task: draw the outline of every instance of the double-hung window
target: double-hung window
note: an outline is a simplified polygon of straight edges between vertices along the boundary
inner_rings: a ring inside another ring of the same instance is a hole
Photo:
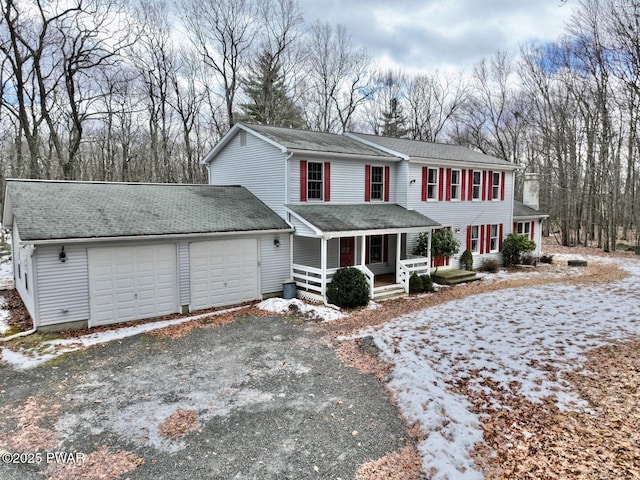
[[[428,168],[427,179],[427,200],[438,200],[438,168]]]
[[[473,253],[480,253],[480,229],[477,225],[475,226],[471,226],[470,241],[469,250]]]
[[[370,184],[371,192],[371,200],[384,200],[384,167],[378,166],[371,166],[371,180]]]
[[[315,162],[307,162],[307,198],[310,200],[323,200],[323,163]]]
[[[530,229],[531,223],[527,221],[528,222],[517,222],[517,229],[516,233],[520,235],[524,235],[526,238],[530,238]]]
[[[472,188],[472,200],[481,200],[482,184],[482,171],[473,171]]]
[[[497,225],[490,225],[489,243],[490,251],[491,252],[497,252],[499,249],[499,226]]]
[[[499,200],[500,198],[501,182],[501,173],[499,172],[493,172],[492,177],[492,200]]]
[[[379,263],[383,262],[383,235],[374,235],[370,237],[369,252],[369,263]]]
[[[461,192],[461,170],[452,169],[451,171],[451,175],[450,196],[451,200],[460,200]]]

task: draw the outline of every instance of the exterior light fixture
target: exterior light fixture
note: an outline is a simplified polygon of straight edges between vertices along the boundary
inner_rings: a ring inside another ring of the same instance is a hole
[[[59,261],[64,263],[65,262],[67,261],[67,257],[64,248],[64,246],[62,246],[59,255]]]
[[[273,242],[276,247],[280,247],[280,242],[279,237],[277,234],[274,239],[274,242]]]

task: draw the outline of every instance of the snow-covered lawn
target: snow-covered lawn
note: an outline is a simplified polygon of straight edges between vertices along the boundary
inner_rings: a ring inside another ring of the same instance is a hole
[[[364,329],[357,336],[372,335],[385,360],[394,365],[389,386],[405,416],[412,422],[419,422],[426,439],[419,444],[424,469],[431,478],[454,479],[482,479],[482,474],[475,470],[469,454],[476,442],[483,440],[480,419],[473,411],[468,398],[457,392],[454,386],[458,381],[467,382],[472,392],[489,392],[487,385],[495,384],[533,401],[552,396],[561,409],[580,409],[586,406],[557,372],[580,369],[584,351],[616,340],[640,338],[640,261],[633,259],[623,260],[597,259],[601,261],[619,262],[631,274],[626,280],[598,285],[553,284],[495,291],[453,301],[400,317],[379,327]],[[496,395],[495,406],[500,407],[499,401]]]

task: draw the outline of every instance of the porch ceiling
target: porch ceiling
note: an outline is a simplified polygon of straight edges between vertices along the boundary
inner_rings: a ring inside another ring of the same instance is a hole
[[[301,204],[297,205],[287,205],[288,210],[306,223],[311,225],[325,236],[328,232],[336,234],[330,236],[341,236],[340,233],[367,232],[386,232],[390,231],[401,232],[419,231],[439,226],[439,223],[413,210],[409,210],[397,204],[351,204],[347,205],[325,204]]]

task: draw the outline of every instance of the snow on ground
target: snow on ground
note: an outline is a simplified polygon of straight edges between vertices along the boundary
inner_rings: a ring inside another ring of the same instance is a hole
[[[329,321],[344,318],[346,315],[335,309],[330,307],[310,305],[299,299],[291,299],[287,300],[275,297],[264,300],[255,306],[266,311],[284,314],[299,314],[315,321]]]
[[[459,380],[468,381],[473,392],[489,391],[486,385],[492,381],[508,390],[514,387],[519,394],[532,401],[538,401],[547,396],[553,396],[561,409],[578,409],[586,406],[554,370],[563,371],[579,369],[585,351],[612,341],[640,337],[640,261],[634,260],[598,259],[598,261],[616,261],[631,274],[625,280],[602,285],[555,284],[503,290],[472,296],[403,316],[382,326],[361,331],[358,336],[371,335],[387,361],[394,366],[390,386],[404,415],[412,422],[419,422],[426,437],[419,445],[425,472],[437,472],[429,478],[452,479],[482,479],[482,474],[475,470],[469,455],[475,442],[482,441],[480,418],[471,411],[469,401],[451,386]],[[578,268],[571,271],[570,275],[580,275]]]
[[[243,306],[198,315],[137,325],[129,327],[123,327],[89,334],[69,339],[57,339],[40,342],[35,346],[21,348],[20,351],[14,351],[6,347],[0,347],[0,359],[20,370],[32,368],[67,353],[100,344],[125,338],[147,332],[186,322],[223,314],[247,308]]]

